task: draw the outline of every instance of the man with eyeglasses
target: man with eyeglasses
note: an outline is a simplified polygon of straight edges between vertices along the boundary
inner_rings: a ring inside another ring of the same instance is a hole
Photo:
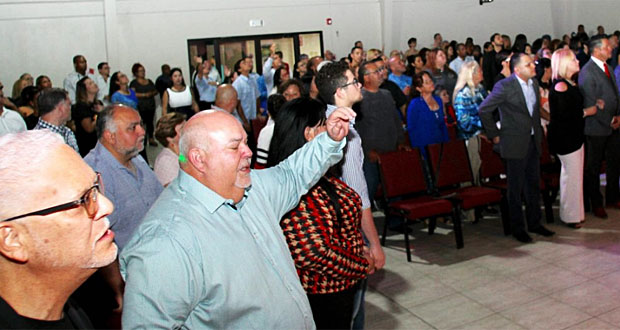
[[[1,81],[0,84],[0,136],[10,133],[15,133],[27,130],[27,128],[22,116],[16,111],[11,110],[6,107],[7,103],[14,106],[10,100],[4,96],[3,88],[4,87]]]
[[[398,115],[393,99],[388,91],[379,88],[384,79],[382,73],[374,62],[363,62],[359,70],[359,79],[363,85],[362,92],[363,98],[359,104],[359,109],[362,119],[355,125],[361,138],[364,155],[363,170],[368,188],[369,196],[372,201],[380,182],[380,177],[378,165],[378,157],[379,153],[410,149],[406,144],[402,122]]]
[[[77,307],[69,297],[82,283],[98,269],[112,263],[117,255],[117,247],[113,240],[114,234],[110,229],[107,217],[113,210],[113,205],[103,194],[103,186],[99,175],[92,170],[73,149],[66,145],[58,135],[46,130],[36,130],[0,136],[0,195],[0,284],[0,328],[6,329],[59,328],[92,328],[90,321],[83,311]]]
[[[347,141],[347,145],[343,158],[341,179],[358,193],[362,201],[362,217],[361,221],[362,231],[366,240],[368,240],[370,253],[374,262],[369,267],[371,275],[377,269],[381,269],[385,263],[385,256],[380,244],[372,213],[368,188],[363,169],[364,155],[361,138],[354,126],[356,121],[351,119]],[[320,96],[328,104],[326,112],[327,117],[339,107],[352,108],[354,104],[362,100],[361,85],[346,64],[338,63],[325,63],[318,72],[316,78],[316,83]],[[363,303],[364,282],[356,297],[356,304],[352,318],[358,313],[362,313],[353,326],[355,328],[363,327]]]

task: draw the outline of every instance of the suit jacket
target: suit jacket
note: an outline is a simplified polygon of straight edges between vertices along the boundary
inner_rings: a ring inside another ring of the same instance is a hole
[[[522,89],[516,76],[514,74],[496,83],[492,91],[479,107],[479,115],[488,138],[492,139],[497,136],[501,137],[499,144],[501,157],[507,159],[521,159],[526,157],[533,129],[536,145],[539,155],[541,151],[542,129],[540,122],[540,98],[538,84],[534,78],[533,83],[536,97],[536,101],[534,105],[533,115],[530,116]],[[497,128],[493,114],[495,109],[499,109],[501,128]]]
[[[614,116],[619,115],[620,101],[620,97],[615,78],[610,66],[611,79],[608,78],[603,70],[591,59],[584,65],[579,75],[579,87],[584,98],[584,109],[596,105],[597,99],[602,99],[605,103],[603,110],[598,110],[595,115],[586,117],[584,133],[590,136],[607,136],[612,133],[611,122]]]

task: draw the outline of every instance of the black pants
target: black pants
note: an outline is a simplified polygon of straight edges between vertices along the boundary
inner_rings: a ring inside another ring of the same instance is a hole
[[[198,101],[198,105],[200,110],[208,110],[212,108],[213,102],[202,101]]]
[[[603,197],[600,191],[600,171],[603,159],[606,159],[606,186],[605,201],[609,204],[618,202],[620,199],[619,183],[620,175],[620,133],[615,131],[609,136],[586,136],[586,153],[584,183],[584,192],[586,196],[586,204],[589,199],[593,208],[603,207]]]
[[[351,327],[354,302],[355,294],[358,289],[358,283],[352,287],[346,290],[335,293],[323,294],[307,294],[308,297],[317,329],[350,329]]]
[[[146,138],[153,138],[154,136],[154,122],[155,108],[147,108],[138,106],[139,113],[144,124],[145,131],[146,135]]]
[[[530,140],[528,150],[525,158],[519,159],[505,159],[507,174],[507,182],[509,210],[512,232],[516,233],[525,231],[525,224],[523,219],[522,202],[522,196],[524,197],[526,205],[526,216],[528,227],[530,231],[540,226],[541,211],[540,208],[540,171],[539,154],[536,148],[533,135]]]

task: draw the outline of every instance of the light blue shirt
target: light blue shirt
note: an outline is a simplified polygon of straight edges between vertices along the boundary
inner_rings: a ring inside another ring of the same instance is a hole
[[[120,257],[121,272],[126,282],[122,320],[123,328],[132,329],[136,328],[245,329],[313,329],[315,326],[306,294],[302,287],[279,222],[283,215],[298,204],[299,200],[320,178],[327,169],[341,158],[345,140],[336,142],[323,132],[276,167],[251,172],[252,186],[246,190],[247,197],[233,207],[233,201],[222,197],[183,171],[166,189],[147,215]]]
[[[404,90],[406,87],[410,87],[412,83],[412,77],[402,74],[399,76],[395,75],[392,73],[390,73],[387,79],[397,84],[401,90]]]
[[[248,121],[256,118],[257,114],[257,110],[256,105],[257,99],[260,95],[258,88],[254,79],[249,78],[243,75],[241,75],[233,82],[233,86],[237,92],[239,100],[242,106],[245,116]]]
[[[135,156],[131,161],[135,169],[135,173],[123,166],[99,141],[84,159],[94,170],[101,173],[105,189],[104,194],[114,204],[114,212],[107,217],[110,221],[110,228],[114,231],[116,244],[122,250],[131,237],[145,215],[163,190],[163,187],[152,170],[140,155]]]
[[[214,102],[216,94],[217,86],[209,84],[209,82],[218,82],[210,76],[208,77],[203,76],[201,80],[197,75],[195,81],[196,88],[197,88],[199,93],[199,97],[201,101],[210,102]]]
[[[527,107],[530,115],[531,116],[533,115],[534,107],[536,103],[536,96],[532,79],[529,79],[526,84],[526,82],[522,80],[519,76],[515,74],[516,77],[521,87],[523,94],[525,98]]]

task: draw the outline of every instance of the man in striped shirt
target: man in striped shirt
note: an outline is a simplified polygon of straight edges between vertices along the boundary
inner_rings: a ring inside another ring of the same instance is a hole
[[[342,166],[342,180],[360,195],[362,202],[362,231],[369,244],[369,248],[374,261],[375,270],[383,267],[385,263],[385,256],[381,247],[371,210],[371,204],[363,169],[363,162],[364,156],[361,139],[354,127],[355,122],[351,119]],[[361,85],[347,66],[340,63],[326,63],[318,72],[316,78],[316,84],[322,99],[328,104],[326,114],[328,116],[339,107],[351,108],[356,103],[362,100]],[[363,304],[360,303],[358,316],[353,328],[363,327]],[[363,302],[363,292],[365,288],[365,283],[360,291],[360,302]]]

